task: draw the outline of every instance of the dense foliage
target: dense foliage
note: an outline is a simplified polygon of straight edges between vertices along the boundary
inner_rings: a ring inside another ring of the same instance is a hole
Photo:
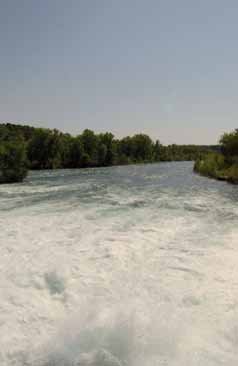
[[[9,176],[10,172],[14,171],[17,175],[12,174],[10,178],[5,181],[20,181],[24,178],[26,170],[26,160],[30,169],[79,168],[109,166],[113,165],[167,161],[195,160],[202,152],[218,148],[214,147],[187,145],[175,145],[163,146],[158,140],[154,142],[148,135],[142,134],[137,134],[131,137],[128,136],[119,140],[117,139],[109,132],[97,134],[88,129],[84,130],[81,135],[75,136],[60,132],[56,129],[52,130],[12,124],[0,124],[0,145],[1,149],[0,162],[0,170],[3,178]]]
[[[238,129],[236,129],[236,130],[230,133],[226,133],[221,137],[220,141],[221,147],[221,151],[224,156],[227,163],[231,165],[234,163],[237,164],[238,162]]]
[[[25,146],[24,141],[15,139],[16,140],[4,141],[0,141],[0,183],[5,183],[20,182],[26,177],[27,173],[27,165],[26,150]]]
[[[230,133],[226,133],[221,137],[220,142],[220,153],[210,153],[200,156],[196,161],[194,166],[194,170],[199,173],[206,176],[222,180],[226,180],[233,183],[238,183],[238,128],[236,130]]]

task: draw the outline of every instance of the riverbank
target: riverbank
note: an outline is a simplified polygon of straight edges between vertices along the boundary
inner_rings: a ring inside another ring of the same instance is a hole
[[[196,160],[194,166],[194,172],[207,177],[223,181],[234,184],[238,184],[238,165],[234,163],[229,165],[225,160],[224,155],[217,153],[210,153],[203,156]]]
[[[155,163],[162,161],[193,161],[200,155],[209,151],[217,151],[218,146],[194,145],[178,145],[174,144],[165,146],[159,140],[153,141],[148,135],[141,133],[119,139],[109,132],[99,133],[86,129],[76,136],[56,130],[47,129],[8,123],[4,124],[0,124],[0,183],[21,182],[25,177],[28,170],[63,169],[72,169],[102,167],[136,164]]]

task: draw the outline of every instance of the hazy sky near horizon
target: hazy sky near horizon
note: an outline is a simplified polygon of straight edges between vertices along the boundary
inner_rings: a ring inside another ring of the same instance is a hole
[[[148,133],[152,138],[159,138],[162,143],[192,143],[203,144],[216,143],[222,132],[237,128],[238,112],[238,51],[237,47],[238,27],[238,0],[232,0],[41,0],[0,0],[0,44],[1,48],[0,67],[0,122],[14,122],[59,129],[75,134],[79,133],[87,127],[98,132],[109,130],[119,137],[140,132]]]

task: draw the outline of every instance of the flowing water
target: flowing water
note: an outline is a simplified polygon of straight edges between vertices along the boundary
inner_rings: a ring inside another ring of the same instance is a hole
[[[238,362],[238,187],[194,175],[192,171],[192,163],[183,162],[96,169],[34,172],[21,184],[0,186],[0,366],[73,366],[78,365],[113,366],[236,366]]]

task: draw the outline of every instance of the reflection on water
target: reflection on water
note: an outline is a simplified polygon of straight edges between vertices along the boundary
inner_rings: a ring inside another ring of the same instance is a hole
[[[195,366],[238,365],[237,345],[238,341],[238,277],[237,268],[238,246],[238,187],[192,174],[192,163],[162,163],[158,164],[81,170],[67,170],[32,172],[23,184],[0,185],[0,283],[1,291],[0,314],[0,365],[62,366],[83,365],[105,366],[122,365],[127,366],[188,365]]]

